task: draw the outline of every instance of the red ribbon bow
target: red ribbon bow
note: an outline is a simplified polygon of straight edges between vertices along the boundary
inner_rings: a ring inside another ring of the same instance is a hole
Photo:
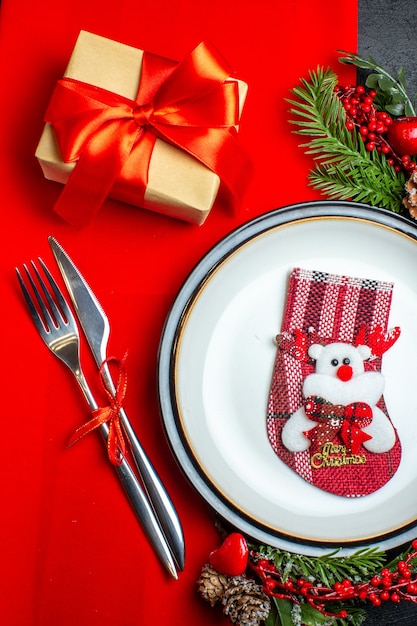
[[[235,125],[239,122],[239,100],[238,85],[235,80],[227,80],[232,72],[215,49],[204,41],[183,62],[179,63],[144,52],[138,92],[135,101],[69,77],[58,81],[50,102],[45,118],[55,131],[64,162],[78,162],[54,208],[64,219],[77,225],[83,225],[91,219],[111,190],[123,189],[123,199],[138,205],[142,204],[148,178],[148,169],[154,145],[157,137],[186,151],[219,176],[232,195],[235,206],[241,202],[251,163],[237,142]]]
[[[308,396],[304,402],[304,407],[306,415],[309,419],[318,423],[318,425],[303,434],[320,446],[330,441],[340,432],[342,440],[348,450],[354,454],[358,453],[360,445],[372,438],[371,436],[361,430],[372,422],[372,410],[370,406],[363,402],[356,402],[346,405],[334,405],[330,402],[318,396]]]
[[[102,424],[107,423],[109,428],[107,443],[108,456],[112,464],[117,465],[121,465],[126,450],[124,438],[119,415],[126,392],[127,384],[127,376],[124,363],[126,356],[121,362],[112,356],[101,364],[99,372],[103,386],[109,399],[109,405],[104,407],[100,407],[92,412],[93,418],[77,429],[71,438],[68,445],[71,446],[83,437],[101,426]],[[118,374],[114,396],[107,388],[103,374],[103,368],[107,366],[111,362],[116,363],[118,370]]]

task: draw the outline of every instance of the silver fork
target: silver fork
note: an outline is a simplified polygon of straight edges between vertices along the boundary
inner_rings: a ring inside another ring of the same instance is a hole
[[[33,260],[31,263],[36,280],[33,277],[27,266],[23,266],[27,281],[36,299],[34,299],[26,285],[21,273],[16,269],[20,285],[34,321],[40,335],[47,346],[73,373],[91,410],[96,410],[98,406],[85,378],[80,362],[79,337],[77,325],[71,310],[51,274],[40,257],[38,261],[49,284],[49,289]],[[146,534],[163,564],[174,578],[178,577],[175,565],[171,553],[153,510],[136,476],[127,460],[123,458],[121,464],[114,466],[128,498]],[[104,423],[99,427],[104,440],[107,441],[109,427]]]

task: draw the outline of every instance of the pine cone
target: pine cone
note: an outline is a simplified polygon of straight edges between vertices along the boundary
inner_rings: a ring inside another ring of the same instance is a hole
[[[204,599],[209,602],[212,607],[216,604],[217,601],[221,599],[228,584],[228,577],[222,574],[206,563],[203,568],[199,579],[197,583],[199,592]]]
[[[232,623],[242,626],[258,626],[261,621],[266,619],[269,614],[271,606],[269,597],[263,592],[262,587],[253,580],[249,579],[244,576],[238,576],[229,579],[229,584],[223,595],[222,601],[225,615],[229,616]]]
[[[413,172],[407,182],[405,187],[406,195],[403,199],[404,206],[408,209],[410,214],[413,218],[417,218],[417,172]]]

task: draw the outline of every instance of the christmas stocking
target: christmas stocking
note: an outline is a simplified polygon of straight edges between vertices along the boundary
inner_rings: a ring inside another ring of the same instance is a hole
[[[342,276],[296,268],[291,273],[281,333],[277,337],[277,350],[268,405],[267,428],[269,440],[276,454],[292,469],[307,481],[321,489],[340,496],[357,497],[372,493],[384,485],[396,473],[401,457],[401,445],[388,413],[383,396],[385,381],[381,371],[382,354],[395,343],[401,333],[398,327],[387,333],[387,326],[394,284],[381,281]]]

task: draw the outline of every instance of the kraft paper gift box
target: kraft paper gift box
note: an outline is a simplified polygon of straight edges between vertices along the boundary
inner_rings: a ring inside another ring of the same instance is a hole
[[[157,137],[149,162],[147,185],[140,206],[170,216],[200,225],[204,222],[212,207],[217,195],[221,181],[219,176],[187,152]],[[81,31],[68,64],[64,77],[77,80],[106,90],[132,100],[136,97],[140,80],[144,51],[85,31]],[[47,179],[66,184],[76,164],[64,162],[55,133],[51,125],[46,123],[36,151],[36,156]],[[109,196],[124,202],[137,204],[126,186],[116,185],[115,189],[110,189]],[[238,117],[240,117],[247,92],[247,83],[233,78],[226,82],[236,81],[238,88]]]

